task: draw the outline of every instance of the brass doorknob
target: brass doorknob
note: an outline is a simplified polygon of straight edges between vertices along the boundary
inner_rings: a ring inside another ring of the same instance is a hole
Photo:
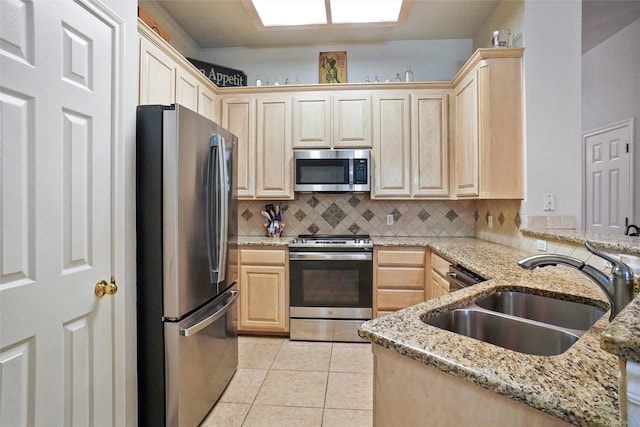
[[[104,280],[100,280],[95,287],[95,293],[98,297],[102,297],[106,294],[107,295],[114,295],[117,291],[117,286],[114,279],[111,283],[108,283]]]

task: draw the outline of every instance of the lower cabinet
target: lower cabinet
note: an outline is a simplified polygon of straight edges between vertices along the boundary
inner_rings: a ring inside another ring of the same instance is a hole
[[[269,249],[250,247],[241,247],[239,261],[240,266],[239,285],[239,331],[254,332],[289,332],[289,302],[287,250],[280,248]]]
[[[451,262],[433,253],[431,255],[431,272],[430,276],[431,282],[428,286],[431,292],[427,297],[427,299],[437,298],[449,293],[449,283],[447,279],[447,275]]]
[[[374,252],[374,317],[379,317],[394,311],[425,301],[425,272],[427,249],[418,247],[387,247],[381,248],[375,247]]]

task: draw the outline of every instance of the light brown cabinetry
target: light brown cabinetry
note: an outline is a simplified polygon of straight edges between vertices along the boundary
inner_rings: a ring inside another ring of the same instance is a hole
[[[426,249],[422,248],[386,247],[382,248],[374,247],[374,316],[378,317],[421,302],[425,301],[425,279]]]
[[[419,90],[417,91],[394,91],[373,95],[373,115],[374,129],[373,133],[374,183],[372,198],[412,199],[417,198],[449,198],[448,115],[448,92],[444,91]]]
[[[218,121],[219,117],[216,105],[218,101],[215,92],[215,86],[206,77],[173,48],[163,40],[142,21],[138,21],[139,49],[139,81],[138,104],[143,105],[157,104],[166,105],[178,103],[214,121]]]
[[[289,323],[288,270],[286,249],[258,249],[251,247],[241,247],[239,261],[240,265],[239,288],[239,331],[268,332],[289,332]]]
[[[322,149],[371,148],[371,95],[359,92],[355,93],[343,93],[336,92],[315,92],[303,93],[293,97],[293,149]]]
[[[431,266],[430,270],[430,282],[428,287],[430,290],[430,295],[427,296],[427,299],[431,299],[440,297],[449,293],[449,283],[447,279],[447,275],[451,262],[441,257],[434,253],[431,253],[430,258],[430,262]]]
[[[456,179],[455,192],[456,196],[486,199],[522,199],[524,191],[521,74],[521,49],[480,49],[454,78],[455,114],[455,175]]]
[[[222,98],[222,126],[237,136],[238,140],[237,155],[238,159],[237,190],[239,199],[251,199],[255,197],[255,193],[256,131],[256,100],[255,96],[249,95],[244,96],[226,96]]]
[[[291,133],[291,98],[285,95],[274,95],[270,96],[261,96],[257,98],[256,179],[256,197],[260,198],[281,199],[293,199],[293,175],[292,171],[293,157]]]

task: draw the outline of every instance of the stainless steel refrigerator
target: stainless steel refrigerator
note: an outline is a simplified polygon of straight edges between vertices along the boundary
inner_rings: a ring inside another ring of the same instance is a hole
[[[137,171],[137,310],[139,426],[195,426],[205,417],[227,386],[237,367],[237,263],[237,200],[234,180],[237,138],[210,120],[182,106],[176,104],[169,106],[139,106],[137,112],[136,159]]]

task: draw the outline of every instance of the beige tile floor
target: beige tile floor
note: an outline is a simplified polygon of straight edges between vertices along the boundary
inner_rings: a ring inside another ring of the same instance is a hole
[[[337,343],[294,341],[282,338],[240,336],[239,341],[239,358],[238,369],[219,401],[200,426],[205,427],[221,426],[228,427],[237,426],[248,427],[265,426],[269,427],[304,426],[329,427],[333,426],[372,427],[373,360],[369,343]]]

